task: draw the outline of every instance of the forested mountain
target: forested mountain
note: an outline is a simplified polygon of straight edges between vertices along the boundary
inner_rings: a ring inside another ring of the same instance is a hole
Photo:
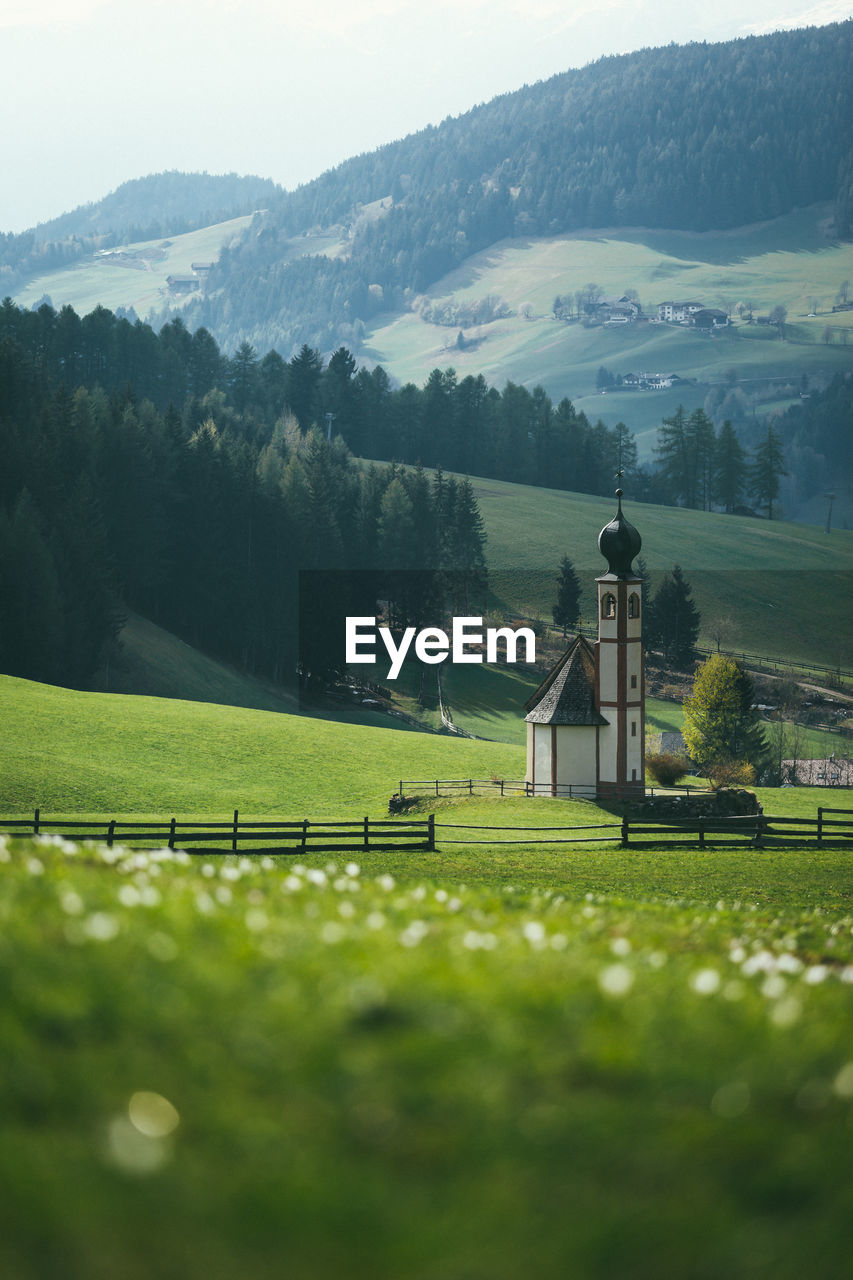
[[[213,271],[209,292],[189,312],[190,324],[205,324],[227,346],[245,339],[291,353],[304,341],[330,352],[340,341],[353,344],[363,323],[382,311],[399,309],[468,256],[505,237],[549,235],[580,228],[639,225],[700,231],[765,220],[819,200],[835,201],[838,235],[850,235],[851,141],[845,122],[853,116],[853,21],[712,45],[673,46],[608,58],[496,99],[465,114],[345,163],[293,192],[280,195]],[[335,224],[342,229],[347,251],[328,257],[305,241],[304,256],[294,256],[293,239]],[[376,203],[376,217],[359,218],[362,207]]]
[[[0,234],[0,297],[15,290],[28,278],[89,256],[97,249],[180,234],[263,208],[282,191],[272,180],[252,176],[192,174],[170,171],[125,182],[102,200],[84,206],[20,234]]]

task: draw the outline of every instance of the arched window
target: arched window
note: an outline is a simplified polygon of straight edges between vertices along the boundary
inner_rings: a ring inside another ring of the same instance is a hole
[[[616,599],[614,595],[610,593],[606,593],[602,598],[601,605],[601,615],[602,619],[614,619],[616,616]]]
[[[636,618],[640,616],[640,599],[637,593],[630,593],[628,604],[628,614],[629,618]]]

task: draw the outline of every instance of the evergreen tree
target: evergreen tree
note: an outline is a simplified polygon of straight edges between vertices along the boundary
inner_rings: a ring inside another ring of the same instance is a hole
[[[746,483],[746,472],[745,453],[730,421],[726,420],[721,428],[717,443],[716,464],[714,475],[713,497],[723,507],[725,511],[730,513],[741,503]]]
[[[691,442],[684,407],[680,405],[672,417],[664,418],[658,432],[658,444],[653,449],[659,460],[659,470],[673,502],[680,502],[689,507],[695,506],[696,484],[695,456],[691,448]]]
[[[784,453],[780,436],[768,425],[766,437],[756,450],[754,461],[749,472],[750,494],[762,505],[766,505],[768,521],[773,519],[773,502],[778,497],[780,477],[788,474],[784,464]]]
[[[487,587],[487,572],[485,555],[486,533],[484,524],[470,479],[466,476],[457,486],[450,533],[450,561],[454,574],[456,602],[463,606],[466,613],[470,611],[473,602],[482,601]]]
[[[678,666],[686,666],[693,658],[700,625],[700,614],[692,600],[692,593],[679,565],[674,565],[671,575],[666,576],[654,596],[647,610],[644,632],[649,647],[659,649],[666,660]]]
[[[0,508],[0,669],[6,673],[28,679],[46,682],[58,682],[63,678],[62,651],[65,637],[62,602],[58,577],[51,550],[42,534],[39,518],[30,494],[24,489],[9,519]]]
[[[555,625],[561,628],[564,640],[569,629],[578,621],[581,587],[572,563],[568,556],[564,555],[561,560],[559,574],[557,580],[557,600],[552,609],[552,614]]]
[[[290,361],[288,367],[288,404],[297,419],[302,430],[307,431],[313,423],[317,422],[319,411],[319,391],[323,365],[320,353],[304,343],[297,354]]]
[[[702,408],[697,408],[690,416],[687,425],[688,446],[691,459],[695,487],[692,504],[707,512],[711,507],[716,456],[716,438],[714,424]]]

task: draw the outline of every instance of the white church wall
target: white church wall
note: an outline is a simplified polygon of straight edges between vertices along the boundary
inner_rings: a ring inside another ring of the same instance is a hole
[[[550,793],[551,783],[551,725],[533,725],[534,735],[534,772],[533,777],[536,791],[545,791]]]
[[[592,726],[557,726],[557,783],[563,786],[571,785],[574,793],[576,788],[583,788],[582,794],[595,795],[596,789],[595,767],[596,751],[595,739],[597,730]]]
[[[617,725],[615,708],[601,707],[601,713],[608,722],[606,726],[602,726],[599,730],[599,776],[602,781],[609,782],[617,781]]]

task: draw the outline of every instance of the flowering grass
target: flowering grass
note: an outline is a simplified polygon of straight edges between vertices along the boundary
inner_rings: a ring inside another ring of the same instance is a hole
[[[753,854],[541,849],[358,859],[200,858],[28,840],[0,844],[0,1101],[3,1117],[0,1271],[18,1280],[177,1277],[514,1277],[835,1276],[846,1272],[851,1242],[849,1151],[853,1113],[853,908],[848,853]]]

